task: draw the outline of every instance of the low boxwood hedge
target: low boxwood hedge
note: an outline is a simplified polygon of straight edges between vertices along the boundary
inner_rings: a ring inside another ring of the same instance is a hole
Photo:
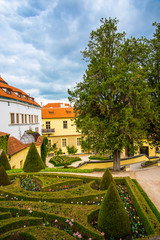
[[[30,192],[26,191],[19,186],[20,179],[18,178],[28,176],[26,173],[20,173],[18,174],[10,174],[10,180],[16,178],[12,184],[4,187],[0,187],[1,201],[0,212],[4,213],[9,212],[14,216],[5,221],[12,224],[13,222],[13,217],[17,220],[24,216],[31,217],[39,217],[43,218],[43,222],[48,221],[50,225],[55,226],[55,219],[59,222],[62,227],[65,225],[67,219],[74,218],[74,225],[73,230],[82,234],[83,238],[88,240],[90,238],[95,239],[104,239],[100,232],[90,226],[88,222],[92,217],[92,212],[99,211],[99,203],[101,202],[106,191],[97,190],[92,188],[95,182],[100,183],[100,178],[95,177],[71,175],[67,174],[45,173],[33,173],[29,175],[34,178],[41,181],[43,189],[49,190],[46,188],[57,186],[61,186],[67,183],[72,184],[73,182],[81,184],[76,187],[58,192]],[[129,178],[115,178],[116,184],[125,184],[130,193],[135,207],[146,229],[147,233],[155,235],[156,233],[160,232],[159,216],[155,209],[145,195],[137,184]],[[31,216],[27,216],[29,211],[28,208],[32,208],[32,212]],[[17,212],[20,216],[19,218],[15,217]],[[28,225],[25,230],[29,229]],[[35,233],[36,238],[39,239]]]
[[[56,156],[56,157],[51,158],[49,162],[53,164],[55,166],[61,166],[70,165],[74,162],[79,161],[81,161],[81,158],[77,157],[60,156]]]

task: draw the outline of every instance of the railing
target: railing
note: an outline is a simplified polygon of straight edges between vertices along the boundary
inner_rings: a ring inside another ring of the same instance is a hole
[[[55,131],[55,129],[42,129],[42,134],[45,133],[54,133]]]

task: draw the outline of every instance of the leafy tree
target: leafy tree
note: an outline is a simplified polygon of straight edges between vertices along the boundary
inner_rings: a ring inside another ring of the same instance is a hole
[[[150,53],[148,65],[148,82],[149,86],[152,90],[151,94],[152,98],[152,102],[154,103],[153,107],[155,112],[156,113],[152,115],[152,119],[150,122],[150,126],[148,130],[148,138],[155,147],[159,147],[160,145],[160,23],[156,23],[156,22],[152,24],[155,28],[155,31],[153,35],[153,39],[150,40]]]
[[[68,91],[70,95],[69,100],[74,103],[75,121],[78,129],[81,129],[82,134],[86,136],[91,136],[91,142],[92,150],[96,150],[96,152],[102,152],[108,150],[113,156],[113,170],[120,170],[120,153],[124,148],[129,146],[131,152],[135,151],[138,146],[142,144],[140,140],[146,135],[147,124],[146,117],[149,117],[151,113],[149,89],[146,80],[148,43],[143,39],[137,39],[133,38],[129,39],[125,39],[125,33],[117,33],[117,27],[118,19],[101,19],[102,24],[96,31],[92,31],[90,35],[90,40],[86,49],[82,52],[84,59],[89,62],[86,72],[83,78],[83,82],[78,83],[73,91],[69,90]]]
[[[85,136],[87,137],[82,136],[81,139],[81,148],[85,151],[89,153],[90,153],[91,149],[92,149],[91,144],[91,137],[89,136]]]
[[[69,147],[71,146],[66,146],[68,153],[69,154],[73,154],[77,153],[77,149],[73,146]]]
[[[0,155],[0,166],[2,166],[6,169],[4,170],[10,170],[11,168],[11,167],[6,154],[3,150],[2,153]]]
[[[50,151],[54,152],[54,155],[55,157],[63,154],[62,149],[60,148],[58,149],[56,145],[56,143],[54,143],[48,150],[48,152],[52,152]]]
[[[24,164],[23,169],[26,172],[37,172],[41,170],[41,169],[45,169],[45,167],[44,163],[41,158],[34,143],[32,141],[32,143],[27,154]]]
[[[0,168],[0,186],[5,186],[10,184],[10,181],[8,176],[3,165],[1,165]]]
[[[109,187],[102,203],[98,217],[98,228],[99,230],[104,232],[107,239],[111,237],[114,237],[119,239],[131,233],[131,227],[129,218],[127,212],[124,207],[123,203],[121,199],[114,183],[111,183]]]
[[[45,137],[43,138],[43,142],[41,146],[41,157],[45,165],[46,165],[47,150],[48,139],[49,138]]]

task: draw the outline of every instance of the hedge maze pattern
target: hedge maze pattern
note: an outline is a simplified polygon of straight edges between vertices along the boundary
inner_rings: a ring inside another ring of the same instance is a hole
[[[22,239],[45,240],[51,240],[55,239],[62,240],[83,239],[94,240],[105,239],[103,232],[98,231],[96,226],[98,213],[105,194],[107,190],[100,190],[99,187],[100,179],[98,178],[69,175],[60,175],[48,173],[33,173],[29,175],[25,173],[21,174],[8,174],[12,184],[5,186],[0,186],[0,239],[14,239],[18,240]],[[124,198],[124,204],[128,205],[127,201],[133,202],[138,217],[137,220],[145,230],[145,234],[141,232],[139,236],[143,237],[145,240],[147,235],[156,235],[160,233],[160,214],[136,181],[129,178],[117,178],[115,180],[118,187],[121,198]],[[128,198],[123,191],[119,186],[123,186],[129,193],[132,200],[128,200]]]

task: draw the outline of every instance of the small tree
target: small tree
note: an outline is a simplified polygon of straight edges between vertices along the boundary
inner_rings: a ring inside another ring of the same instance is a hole
[[[56,143],[55,143],[48,149],[48,153],[52,151],[54,152],[54,155],[55,157],[63,154],[62,149],[60,148],[58,149],[56,145]]]
[[[24,163],[23,170],[26,172],[36,172],[40,171],[40,170],[45,168],[44,162],[42,160],[38,152],[34,143],[32,143],[30,147]]]
[[[10,184],[10,181],[4,167],[2,165],[0,168],[0,186],[5,186]]]
[[[5,169],[6,170],[10,170],[11,168],[11,167],[8,160],[8,159],[6,154],[3,150],[0,156],[0,167],[2,165]]]
[[[44,136],[43,141],[41,148],[41,157],[45,165],[46,165],[47,150],[48,139],[49,138],[45,137]]]
[[[77,153],[77,149],[73,146],[70,147],[70,146],[65,147],[67,148],[68,154],[73,154]]]
[[[131,227],[129,218],[125,209],[122,201],[116,188],[115,184],[111,183],[109,188],[104,198],[98,217],[98,228],[99,230],[104,232],[106,237],[108,238],[110,237],[121,238],[130,234],[131,232]]]
[[[111,183],[115,183],[111,173],[110,174],[110,170],[108,169],[106,169],[102,177],[100,184],[100,189],[103,190],[107,190],[110,184]]]

